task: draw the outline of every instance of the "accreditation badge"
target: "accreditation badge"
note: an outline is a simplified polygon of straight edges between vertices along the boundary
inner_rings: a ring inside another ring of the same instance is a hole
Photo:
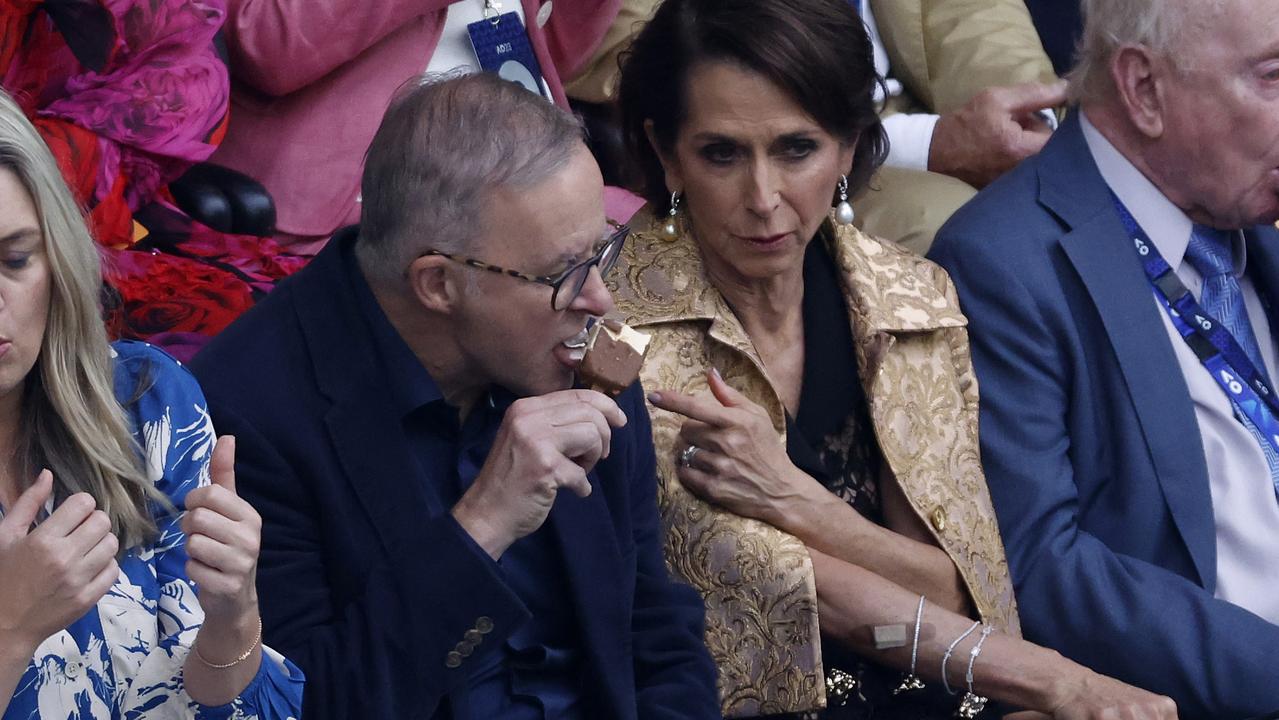
[[[468,24],[467,29],[473,49],[482,70],[495,73],[504,79],[523,85],[530,91],[550,99],[549,91],[543,79],[543,74],[518,13],[508,12]]]

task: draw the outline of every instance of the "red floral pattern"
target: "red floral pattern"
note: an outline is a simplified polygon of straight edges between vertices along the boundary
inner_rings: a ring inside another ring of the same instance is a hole
[[[172,206],[166,184],[212,153],[225,131],[230,80],[214,39],[226,15],[225,0],[0,0],[0,82],[30,117],[51,148],[77,200],[86,208],[93,235],[103,247],[104,277],[110,287],[107,318],[114,337],[149,340],[188,358],[204,341],[221,330],[284,277],[300,268],[306,260],[285,254],[270,240],[219,233],[190,219]],[[165,252],[132,247],[138,236]]]
[[[104,250],[104,273],[110,283],[122,296],[115,323],[122,333],[147,337],[164,332],[216,334],[253,304],[252,292],[247,284],[230,273],[199,261],[163,253],[126,250]]]

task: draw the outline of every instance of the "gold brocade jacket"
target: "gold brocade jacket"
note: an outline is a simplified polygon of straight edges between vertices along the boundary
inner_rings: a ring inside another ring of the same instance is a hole
[[[948,276],[931,262],[848,227],[834,226],[832,250],[851,317],[856,356],[880,450],[914,510],[956,565],[983,620],[1017,636],[1020,632],[1007,563],[979,459],[977,432],[978,395],[963,316]],[[718,665],[722,711],[730,718],[824,708],[825,696],[814,574],[807,549],[800,540],[762,522],[735,515],[699,500],[676,479],[676,441],[682,417],[650,406],[659,480],[658,498],[665,529],[665,554],[672,574],[702,592],[707,608],[706,642]],[[720,293],[706,280],[698,247],[686,232],[676,239],[667,238],[646,211],[632,220],[636,229],[609,283],[625,321],[653,337],[641,378],[647,390],[668,389],[693,394],[708,392],[704,372],[714,365],[731,385],[767,409],[780,436],[785,432],[784,408],[747,333]]]

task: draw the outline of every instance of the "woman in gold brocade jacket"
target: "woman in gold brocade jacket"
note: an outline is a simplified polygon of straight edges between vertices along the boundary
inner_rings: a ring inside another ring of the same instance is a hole
[[[637,230],[610,282],[627,321],[653,337],[642,380],[650,392],[668,563],[676,575],[702,592],[707,608],[707,642],[719,666],[722,707],[728,717],[817,712],[824,718],[922,718],[995,716],[995,707],[1031,711],[1023,717],[1095,718],[1120,710],[1135,718],[1174,718],[1172,702],[1106,678],[1021,639],[1007,563],[977,454],[977,393],[963,317],[946,273],[926,260],[857,231],[845,200],[863,186],[887,151],[872,97],[876,79],[865,29],[848,0],[666,0],[624,58],[619,98],[627,140],[641,170],[648,209],[631,222]]]

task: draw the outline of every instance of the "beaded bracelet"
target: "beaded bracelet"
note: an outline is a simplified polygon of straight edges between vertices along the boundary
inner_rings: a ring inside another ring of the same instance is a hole
[[[969,693],[973,693],[973,684],[974,680],[973,673],[973,669],[976,659],[980,655],[983,646],[987,638],[994,630],[994,626],[987,626],[983,628],[978,641],[970,652],[970,658],[966,673],[966,682]]]
[[[207,667],[218,670],[224,670],[235,666],[247,660],[257,648],[261,641],[263,628],[262,621],[259,616],[257,632],[253,641],[249,649],[230,662],[222,664],[211,662],[202,656],[198,648],[198,642],[192,649],[197,659]]]
[[[984,627],[978,641],[970,651],[970,657],[965,677],[967,686],[967,691],[955,716],[961,720],[974,720],[985,708],[988,698],[977,694],[974,690],[973,685],[974,681],[973,670],[976,659],[980,654],[985,641],[995,628],[989,625]]]
[[[981,621],[975,621],[967,630],[953,641],[946,651],[943,657],[941,667],[941,671],[943,686],[948,694],[953,695],[956,693],[950,688],[946,674],[946,668],[949,659],[958,645],[981,625]]]

